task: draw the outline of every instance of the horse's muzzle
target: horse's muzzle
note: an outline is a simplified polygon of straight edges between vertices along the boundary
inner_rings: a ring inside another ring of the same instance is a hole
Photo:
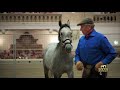
[[[69,53],[70,53],[73,47],[71,43],[73,42],[69,39],[65,39],[67,40],[63,41],[63,45],[66,52]]]
[[[65,46],[65,49],[67,53],[70,53],[72,49],[72,45],[69,43],[68,42]]]

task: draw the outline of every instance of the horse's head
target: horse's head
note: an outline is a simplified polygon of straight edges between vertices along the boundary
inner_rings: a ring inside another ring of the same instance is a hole
[[[59,25],[60,27],[58,35],[58,39],[63,48],[63,50],[64,48],[66,52],[69,53],[71,52],[72,48],[72,43],[71,45],[72,41],[72,31],[70,27],[70,24],[69,19],[67,23],[68,24],[62,24],[61,21],[59,21]]]

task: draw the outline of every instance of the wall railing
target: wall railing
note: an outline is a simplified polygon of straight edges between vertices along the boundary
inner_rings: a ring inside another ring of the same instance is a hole
[[[0,13],[0,22],[57,22],[62,18],[62,14],[50,14],[48,13],[49,14],[45,13],[33,13],[27,14],[29,13],[22,13],[24,14],[20,13]]]

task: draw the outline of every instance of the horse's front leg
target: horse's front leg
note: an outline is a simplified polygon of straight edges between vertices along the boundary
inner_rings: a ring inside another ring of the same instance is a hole
[[[62,75],[60,74],[61,75],[55,74],[54,73],[54,78],[61,78]]]
[[[49,78],[54,78],[54,76],[52,75],[54,75],[52,71],[49,70],[48,74],[49,76]]]
[[[69,71],[68,73],[67,71],[68,78],[74,78],[74,72],[73,71]]]

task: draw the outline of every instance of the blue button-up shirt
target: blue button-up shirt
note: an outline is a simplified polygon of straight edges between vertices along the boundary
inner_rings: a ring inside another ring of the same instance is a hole
[[[94,65],[100,61],[104,62],[102,63],[104,64],[108,64],[112,62],[117,55],[115,50],[112,46],[108,40],[103,34],[99,33],[94,30],[93,30],[89,37],[90,38],[85,39],[87,38],[84,36],[81,37],[78,43],[77,50],[76,48],[75,54],[76,52],[75,57],[75,63],[78,61],[80,61],[90,64]]]

